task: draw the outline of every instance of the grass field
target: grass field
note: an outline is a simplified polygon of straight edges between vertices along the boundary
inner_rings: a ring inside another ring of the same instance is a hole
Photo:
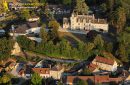
[[[59,36],[62,37],[63,37],[72,43],[75,44],[78,42],[86,42],[86,35],[82,34],[77,34],[66,32],[59,32]]]

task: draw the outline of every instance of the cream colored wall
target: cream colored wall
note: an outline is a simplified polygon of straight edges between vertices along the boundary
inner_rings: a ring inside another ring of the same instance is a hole
[[[96,24],[91,24],[93,25],[95,29],[100,30],[98,29],[102,29],[108,32],[108,24],[98,24],[94,23]]]
[[[64,71],[64,69],[63,69],[59,71],[56,71],[50,70],[50,76],[51,76],[55,79],[60,79],[62,75],[62,74]]]
[[[70,25],[65,23],[64,25],[63,23],[63,28],[66,29],[70,28]]]
[[[112,71],[115,71],[116,70],[117,66],[117,64],[115,60],[114,65],[110,65],[98,62],[95,61],[95,58],[92,63],[98,65],[99,68],[103,70]],[[115,70],[114,70],[114,69],[115,69]]]
[[[40,74],[41,77],[49,78],[50,76],[50,74]]]
[[[116,71],[118,66],[117,62],[115,60],[113,67],[112,66],[112,71]]]
[[[107,32],[108,32],[108,27],[109,29],[108,24],[103,24],[91,23],[91,21],[89,21],[89,23],[86,23],[86,21],[84,18],[83,22],[78,21],[77,23],[77,17],[80,16],[84,16],[84,15],[80,15],[74,16],[72,13],[72,16],[70,18],[70,25],[68,26],[67,24],[63,24],[63,28],[71,28],[71,30],[76,30],[77,29],[84,30],[84,28],[88,30],[97,30],[102,29]],[[94,19],[96,18],[92,15],[85,15],[86,16],[87,16]],[[89,26],[89,25],[90,23],[91,27],[90,29]],[[86,28],[84,27],[88,27],[88,28]]]

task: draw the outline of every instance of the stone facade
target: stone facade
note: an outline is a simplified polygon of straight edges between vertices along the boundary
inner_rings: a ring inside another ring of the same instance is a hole
[[[63,29],[78,30],[86,30],[84,31],[94,30],[108,32],[108,27],[109,29],[107,21],[104,19],[96,19],[93,13],[93,15],[80,15],[72,13],[71,17],[69,18],[71,19],[65,18],[63,20]]]

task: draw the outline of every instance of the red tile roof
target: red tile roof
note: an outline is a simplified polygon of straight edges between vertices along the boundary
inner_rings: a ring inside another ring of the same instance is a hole
[[[117,78],[109,78],[110,83],[111,82],[115,82],[118,83],[124,79],[120,77]]]
[[[75,81],[73,80],[77,78],[85,81],[87,80],[91,80],[93,83],[104,83],[109,82],[109,76],[67,76],[67,82],[69,83],[73,83]]]
[[[108,75],[106,76],[99,76],[98,75],[94,76],[95,80],[94,79],[95,83],[102,83],[109,82],[109,76]]]
[[[95,60],[97,61],[95,62],[105,63],[106,64],[113,65],[114,63],[114,59],[110,59],[98,56],[96,56]]]
[[[118,83],[123,80],[121,79],[123,78],[109,78],[109,75],[103,76],[95,75],[97,76],[67,76],[67,83],[69,84],[74,82],[75,81],[73,80],[77,78],[85,81],[89,79],[90,80],[94,83],[96,84],[99,83],[107,83],[112,81]]]
[[[90,63],[88,67],[90,71],[94,71],[98,66],[94,64]]]
[[[40,74],[50,74],[50,68],[32,68],[32,71],[37,73]]]

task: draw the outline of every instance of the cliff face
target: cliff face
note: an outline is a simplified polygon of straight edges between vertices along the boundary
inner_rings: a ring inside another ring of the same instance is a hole
[[[21,51],[21,49],[17,42],[16,41],[11,52],[11,55],[16,55],[20,53]]]

